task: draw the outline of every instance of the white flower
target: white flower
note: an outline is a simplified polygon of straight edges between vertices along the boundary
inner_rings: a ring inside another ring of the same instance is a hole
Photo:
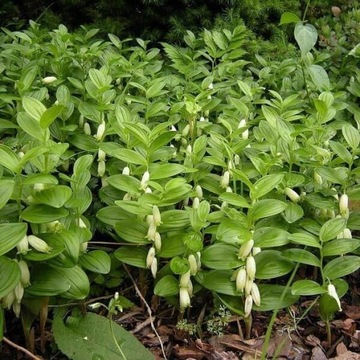
[[[43,84],[50,84],[56,81],[58,79],[54,76],[49,76],[42,79]]]
[[[241,267],[237,273],[236,280],[236,289],[238,292],[242,292],[244,291],[247,279],[247,275],[246,271],[244,267]]]
[[[82,219],[81,217],[79,218],[78,219],[78,226],[81,228],[86,228],[87,227],[85,223]]]
[[[94,135],[95,139],[99,141],[101,141],[102,140],[106,129],[105,122],[103,121],[98,127],[96,135]]]
[[[336,289],[334,285],[333,284],[329,284],[327,288],[328,292],[328,296],[329,295],[335,299],[338,305],[339,309],[339,311],[342,311],[340,300],[336,291]]]
[[[160,233],[156,231],[154,239],[153,242],[154,240],[154,245],[157,251],[160,251],[162,246],[162,242]]]
[[[162,222],[161,220],[161,216],[158,206],[154,205],[153,206],[152,210],[153,212],[153,219],[156,226],[160,226]]]
[[[299,194],[292,189],[291,189],[287,187],[285,189],[285,193],[293,202],[297,202],[300,198]]]
[[[252,284],[253,286],[254,280],[249,278],[250,277],[247,277],[244,290],[245,296],[247,296],[251,294]]]
[[[180,287],[183,288],[187,288],[188,284],[190,280],[191,275],[190,270],[186,272],[187,273],[181,275],[180,280]]]
[[[229,171],[225,171],[221,178],[220,183],[220,187],[227,189],[226,188],[228,187],[230,179],[230,175]]]
[[[87,135],[91,135],[91,129],[89,123],[85,122],[84,125],[83,130],[84,128],[84,133]]]
[[[150,178],[150,173],[147,171],[145,171],[142,177],[140,186],[141,188],[141,189],[145,190],[147,186],[148,182]]]
[[[193,201],[192,205],[193,209],[197,209],[199,207],[200,201],[198,197],[195,197],[193,200]]]
[[[17,247],[18,253],[22,254],[26,254],[29,250],[29,246],[28,239],[27,235],[25,235],[20,242],[16,245]]]
[[[122,173],[124,175],[130,175],[130,171],[129,166],[128,168],[127,166],[123,168]]]
[[[253,256],[248,256],[246,260],[246,269],[248,276],[249,279],[253,280],[255,279],[256,269],[256,264],[255,260]]]
[[[249,296],[246,296],[244,310],[244,317],[246,318],[250,316],[253,304],[253,297],[251,295],[247,295]]]
[[[99,149],[98,152],[98,161],[105,161],[106,157],[106,154],[103,150]]]
[[[259,247],[253,247],[252,251],[252,255],[254,256],[259,253],[261,252],[261,248]]]
[[[158,267],[157,263],[157,259],[155,256],[153,260],[150,268],[153,278],[156,278]]]
[[[179,292],[180,304],[180,308],[182,311],[186,308],[190,306],[191,302],[189,293],[187,289],[188,288],[185,288],[181,287]]]
[[[99,177],[103,177],[105,173],[106,169],[106,165],[105,161],[99,161],[98,166],[98,170],[97,168],[98,174]]]
[[[208,87],[209,90],[213,90],[214,86],[213,87],[213,83],[210,83]]]
[[[254,301],[255,305],[260,306],[261,302],[260,292],[259,291],[258,287],[256,283],[254,283],[252,284],[251,295],[253,299],[253,303]]]
[[[147,268],[151,268],[151,266],[155,258],[155,248],[153,247],[151,247],[148,252],[146,260],[146,266]]]
[[[202,199],[203,197],[203,191],[201,186],[199,185],[197,185],[195,189],[196,195],[199,199]]]
[[[22,260],[21,259],[18,263],[18,265],[20,269],[21,276],[20,280],[23,287],[27,287],[30,283],[30,272],[28,266],[26,262]]]
[[[247,241],[241,245],[238,254],[238,258],[244,261],[250,253],[254,245],[254,240],[252,239]]]
[[[339,201],[339,207],[340,215],[345,218],[348,218],[349,214],[348,199],[348,195],[346,194],[342,194]]]
[[[197,273],[198,269],[197,262],[195,256],[192,254],[191,253],[188,257],[188,259],[190,267],[190,273],[191,275],[195,275]]]
[[[147,236],[146,236],[148,240],[154,241],[155,239],[156,234],[157,230],[157,226],[156,226],[155,222],[151,222],[148,229]]]
[[[14,290],[16,302],[20,304],[24,294],[24,288],[20,281],[15,287]]]
[[[52,248],[43,240],[33,235],[29,235],[28,237],[28,241],[31,247],[32,247],[38,251],[41,252],[46,253],[50,253],[52,250]]]

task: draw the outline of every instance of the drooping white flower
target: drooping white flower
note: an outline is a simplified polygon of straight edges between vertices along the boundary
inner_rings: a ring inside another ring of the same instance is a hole
[[[339,311],[342,311],[340,300],[337,293],[335,286],[333,284],[329,284],[327,288],[328,292],[328,296],[329,295],[335,299],[338,305],[339,309]]]
[[[285,189],[285,194],[294,202],[295,202],[299,201],[300,197],[298,193],[292,189],[288,188],[287,186]]]
[[[28,237],[28,241],[31,247],[40,252],[46,253],[50,253],[52,250],[52,248],[43,240],[38,237],[33,235],[29,235]]]
[[[246,296],[244,310],[244,317],[246,318],[250,316],[253,304],[253,297],[251,295],[247,295],[249,296]]]
[[[246,269],[248,276],[249,279],[253,280],[255,279],[256,271],[256,263],[254,257],[250,255],[250,256],[247,257],[246,262]]]
[[[245,288],[247,277],[246,269],[243,266],[242,269],[241,267],[237,273],[236,280],[236,290],[239,292],[243,292]]]
[[[42,79],[43,84],[47,85],[52,83],[56,81],[58,79],[54,76],[48,76]]]
[[[259,289],[256,283],[254,283],[252,284],[251,295],[253,299],[254,304],[255,302],[255,305],[260,306],[261,302],[261,299]]]
[[[244,261],[250,253],[253,248],[254,244],[254,240],[252,238],[241,245],[238,254],[238,258]]]
[[[180,308],[182,311],[188,307],[190,307],[191,302],[189,293],[187,289],[188,288],[180,287],[179,294]]]

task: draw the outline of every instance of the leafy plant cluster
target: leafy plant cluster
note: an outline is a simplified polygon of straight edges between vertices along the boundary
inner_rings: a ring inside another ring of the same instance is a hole
[[[0,271],[1,324],[4,318],[4,309],[12,309],[16,316],[21,316],[28,344],[31,348],[31,324],[39,315],[44,330],[49,307],[84,301],[97,292],[121,291],[122,263],[149,284],[152,293],[179,307],[182,312],[210,292],[216,300],[244,318],[249,336],[251,328],[251,312],[286,308],[303,296],[309,296],[319,302],[321,316],[327,323],[341,306],[340,299],[348,290],[345,276],[360,268],[359,239],[354,236],[359,229],[360,211],[352,202],[360,199],[358,147],[360,142],[359,71],[356,66],[360,52],[359,45],[349,50],[340,66],[332,64],[333,52],[313,50],[318,38],[316,28],[287,13],[280,22],[294,27],[294,36],[300,49],[297,57],[274,61],[246,54],[247,32],[243,25],[231,30],[204,30],[200,38],[188,30],[183,47],[162,43],[161,49],[149,46],[149,42],[139,39],[134,43],[109,33],[108,40],[96,40],[97,29],[72,34],[63,24],[47,34],[33,21],[25,31],[2,30],[0,50],[0,134]],[[91,316],[83,319],[83,325],[59,310],[53,327],[63,334],[63,327],[85,329],[95,321]],[[80,359],[70,348],[65,353]],[[59,347],[68,344],[59,337]],[[115,353],[120,339],[114,338]],[[309,277],[301,278],[305,270]]]

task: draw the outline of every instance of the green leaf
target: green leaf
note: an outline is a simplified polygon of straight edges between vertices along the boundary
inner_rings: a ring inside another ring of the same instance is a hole
[[[99,250],[94,250],[82,255],[79,259],[79,264],[85,269],[95,273],[106,274],[110,273],[111,261],[110,256],[105,251]]]
[[[279,25],[282,25],[291,23],[295,23],[295,24],[301,21],[301,19],[295,14],[291,12],[286,12],[281,15],[281,16]]]
[[[227,202],[228,204],[236,206],[242,208],[248,208],[252,206],[247,202],[247,201],[245,198],[240,195],[233,193],[225,192],[219,195],[219,200],[222,201]]]
[[[264,176],[257,181],[256,181],[254,185],[254,189],[251,193],[251,198],[254,199],[258,199],[273,190],[276,189],[277,185],[283,180],[284,174],[272,174]]]
[[[163,277],[162,277],[156,284],[154,288],[154,294],[158,296],[164,297],[168,297],[177,295],[179,291],[179,280],[175,277],[171,275],[167,275]]]
[[[20,158],[8,147],[6,145],[0,144],[0,164],[14,173],[17,171],[18,166]]]
[[[0,209],[4,207],[8,201],[10,199],[14,189],[15,183],[13,180],[0,180]]]
[[[354,272],[360,268],[360,257],[354,256],[344,256],[342,257],[338,257],[326,264],[323,270],[324,277],[328,278],[331,280],[340,278],[350,274]]]
[[[345,146],[338,142],[333,141],[329,141],[331,148],[342,160],[349,164],[351,164],[353,160],[352,157],[351,153],[345,148]]]
[[[130,193],[140,193],[140,189],[141,181],[132,176],[121,174],[115,174],[117,175],[108,176],[107,181],[109,184],[117,189]]]
[[[222,242],[234,245],[243,243],[251,239],[253,235],[247,228],[238,221],[225,218],[220,224],[217,231],[216,236],[217,239]]]
[[[360,246],[360,240],[356,239],[348,239],[344,238],[346,239],[336,239],[329,242],[324,245],[323,248],[322,253],[324,257],[329,256],[336,256],[343,255],[347,253],[352,252],[359,248]]]
[[[261,297],[261,302],[260,306],[253,305],[254,310],[259,311],[271,311],[276,309],[287,308],[294,304],[298,300],[299,296],[291,294],[291,292],[288,288],[288,291],[285,286],[268,284],[259,284],[258,286]]]
[[[190,266],[188,260],[179,256],[177,256],[170,260],[170,267],[174,274],[180,275],[185,274],[188,270],[189,272]]]
[[[111,152],[110,151],[110,155],[119,159],[123,161],[128,164],[132,164],[141,165],[147,166],[147,161],[142,155],[137,152],[133,150],[122,148],[124,149],[117,149]]]
[[[280,277],[287,274],[292,270],[294,266],[293,262],[283,257],[279,251],[271,250],[264,250],[259,253],[255,256],[256,264],[256,279],[270,279]]]
[[[46,107],[38,100],[34,98],[28,96],[24,96],[22,99],[22,104],[24,108],[26,113],[34,120],[39,123],[42,116],[45,112],[46,111]]]
[[[290,224],[294,223],[300,219],[304,216],[304,211],[302,207],[296,203],[290,202],[285,210],[283,215],[285,220]]]
[[[327,292],[327,289],[326,289],[316,282],[311,280],[299,280],[295,282],[294,282],[291,289],[291,293],[294,295],[305,296],[310,296],[322,294]]]
[[[197,252],[202,250],[203,246],[203,239],[201,235],[201,234],[198,233],[193,231],[190,231],[190,232],[183,236],[183,241],[187,248],[193,252]]]
[[[301,54],[304,55],[310,51],[314,46],[316,44],[318,35],[316,29],[313,25],[309,24],[303,24],[302,22],[298,22],[295,27],[294,32],[294,36],[297,43],[301,51]]]
[[[249,212],[249,216],[254,220],[258,220],[264,218],[276,215],[282,212],[286,209],[287,205],[285,202],[279,200],[273,199],[264,199],[255,203]]]
[[[282,252],[282,256],[295,262],[297,262],[308,265],[319,267],[321,267],[321,263],[320,261],[315,255],[308,251],[303,249],[299,249],[293,248],[295,249],[289,249],[285,250]]]
[[[330,81],[327,73],[324,68],[318,65],[313,64],[307,67],[307,69],[313,82],[319,91],[326,91],[330,89]]]
[[[350,147],[354,150],[358,148],[359,147],[360,139],[359,130],[354,127],[350,124],[346,124],[342,126],[342,133],[346,141]]]
[[[235,282],[230,280],[234,272],[233,270],[212,270],[204,273],[197,273],[196,277],[195,277],[198,282],[204,287],[209,290],[214,291],[217,293],[235,296],[240,294],[236,291]]]
[[[116,223],[115,228],[116,233],[123,239],[131,243],[142,244],[148,244],[149,240],[146,238],[148,227],[144,222],[137,220],[121,220]]]
[[[167,236],[162,238],[162,246],[159,255],[162,258],[173,258],[174,256],[178,256],[184,254],[185,250],[186,250],[185,247],[182,234],[175,232],[175,234],[171,236]]]
[[[118,200],[114,203],[122,209],[130,213],[130,214],[139,215],[148,215],[152,214],[152,206],[142,203],[136,201]]]
[[[115,226],[116,222],[123,220],[129,219],[132,215],[127,213],[127,212],[117,206],[108,206],[102,208],[97,212],[96,216],[99,220],[108,225]]]
[[[335,238],[345,229],[347,220],[343,218],[335,218],[329,220],[325,223],[322,226],[320,230],[319,237],[322,242],[325,242]]]
[[[16,262],[4,256],[0,256],[0,298],[2,298],[10,292],[19,283],[21,275],[20,268]]]
[[[289,234],[287,231],[278,228],[272,227],[262,227],[255,230],[253,236],[254,242],[254,246],[264,248],[270,247],[270,248],[274,247],[283,246],[289,242],[288,238]]]
[[[63,241],[59,238],[58,234],[53,234],[43,233],[40,235],[43,240],[46,240],[47,244],[52,248],[52,251],[48,253],[39,252],[34,249],[28,251],[26,255],[24,255],[25,259],[36,262],[43,262],[57,257],[64,252],[66,248]],[[73,263],[68,266],[74,266]],[[64,261],[60,264],[63,266]],[[78,253],[79,251],[79,244],[78,246]]]
[[[179,174],[183,172],[187,172],[185,166],[179,164],[165,163],[162,164],[156,163],[149,165],[149,171],[151,176],[151,180],[156,180],[160,179],[169,178],[175,175]]]
[[[40,204],[34,204],[36,205],[31,205],[24,210],[21,215],[22,219],[29,222],[38,224],[51,222],[66,217],[69,213],[68,209],[60,208],[55,208],[48,205]]]
[[[291,233],[288,238],[290,241],[291,242],[301,245],[319,248],[321,248],[318,238],[313,235],[306,233]]]
[[[28,134],[34,138],[41,141],[45,141],[49,140],[50,134],[48,128],[42,128],[40,125],[39,121],[37,121],[24,112],[19,112],[17,115],[17,121],[19,126]]]
[[[237,255],[238,253],[238,247],[232,245],[221,243],[208,246],[202,251],[201,256],[201,262],[210,269],[223,270],[233,269],[238,267],[244,264],[244,261],[240,260]]]
[[[329,321],[333,319],[335,313],[340,310],[339,306],[335,298],[326,293],[320,297],[319,304],[319,310],[320,316],[323,321]]]
[[[40,203],[51,206],[55,208],[61,208],[69,200],[72,195],[72,191],[70,187],[63,185],[58,185],[53,187],[36,192],[33,196],[35,203]]]
[[[129,265],[145,269],[146,267],[146,258],[148,253],[148,249],[145,247],[123,246],[122,246],[114,252],[115,257],[122,262]]]
[[[132,359],[153,360],[154,356],[129,332],[123,329],[121,326],[105,317],[94,313],[87,313],[83,316],[79,317],[74,317],[70,316],[65,319],[66,311],[61,309],[56,311],[54,318],[52,330],[53,330],[55,341],[60,350],[69,358],[73,360],[117,360],[122,359],[122,355],[119,351],[118,347],[119,345],[126,359]]]
[[[5,254],[12,249],[23,239],[26,234],[27,230],[27,224],[23,223],[4,223],[0,225],[0,255]]]
[[[46,128],[49,127],[52,122],[61,114],[64,109],[64,106],[62,105],[55,105],[46,110],[42,115],[40,119],[40,125],[42,128]]]

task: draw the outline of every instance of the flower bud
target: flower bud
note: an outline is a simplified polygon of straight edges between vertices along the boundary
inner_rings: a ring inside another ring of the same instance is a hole
[[[36,250],[43,253],[50,253],[53,249],[43,240],[33,235],[29,235],[28,237],[28,241],[31,247],[32,247]]]
[[[188,259],[190,267],[190,274],[192,275],[196,275],[197,271],[198,271],[197,262],[195,256],[192,254],[191,253],[188,257]]]
[[[221,178],[220,183],[220,187],[224,188],[226,189],[229,184],[230,179],[230,175],[229,171],[225,171]]]
[[[231,187],[229,185],[226,189],[227,194],[228,193],[232,193],[233,191]]]
[[[195,189],[196,195],[199,199],[202,199],[203,197],[203,191],[201,186],[199,185],[197,185]]]
[[[145,191],[143,191],[147,194],[151,194],[152,193],[152,189],[150,187],[146,187]]]
[[[1,300],[1,304],[3,308],[5,308],[10,309],[12,305],[15,301],[15,294],[14,290],[11,290],[9,293],[4,296]]]
[[[156,232],[155,234],[154,241],[154,245],[156,250],[159,251],[161,250],[162,244],[161,236],[159,232]]]
[[[178,131],[176,127],[173,125],[172,125],[170,129],[170,131],[177,132]]]
[[[99,161],[98,166],[98,170],[97,168],[98,174],[99,177],[103,177],[105,173],[106,169],[106,165],[105,161]]]
[[[329,295],[335,299],[339,308],[339,311],[342,311],[340,300],[336,291],[336,289],[334,285],[333,284],[329,284],[327,288],[328,294]]]
[[[17,303],[21,303],[22,297],[23,299],[24,292],[24,288],[21,283],[20,281],[15,287],[14,289],[15,299]]]
[[[45,185],[42,183],[36,183],[33,188],[35,192],[36,191],[37,193],[37,191],[41,191],[45,189]]]
[[[237,154],[235,154],[234,159],[234,164],[237,165],[235,166],[240,165],[240,156]]]
[[[213,83],[210,83],[208,87],[209,90],[213,90],[214,86],[213,87]]]
[[[16,245],[17,247],[17,253],[25,255],[29,250],[29,246],[28,239],[27,235],[25,235],[20,242]]]
[[[253,299],[253,303],[254,301],[255,305],[260,306],[261,302],[260,292],[259,291],[258,287],[256,283],[254,283],[252,284],[251,295]]]
[[[156,233],[157,228],[155,223],[153,221],[149,226],[147,234],[147,236],[146,236],[148,240],[154,241],[155,239]]]
[[[30,272],[28,266],[26,262],[22,260],[21,259],[18,263],[18,265],[20,269],[21,276],[20,280],[23,287],[27,287],[30,283]]]
[[[317,184],[321,185],[323,183],[323,179],[322,179],[321,175],[316,172],[314,172],[314,179]]]
[[[141,188],[141,189],[145,190],[147,186],[148,182],[150,178],[150,173],[147,171],[145,171],[142,177],[140,186]]]
[[[192,153],[192,146],[189,144],[186,149],[186,151],[187,155],[191,155]]]
[[[348,195],[346,194],[342,194],[339,201],[339,207],[340,215],[343,217],[348,218],[349,214],[348,199]]]
[[[146,221],[147,225],[151,226],[149,225],[154,222],[154,218],[153,215],[147,215],[146,217]]]
[[[184,274],[181,275],[180,280],[180,288],[182,287],[187,288],[188,284],[190,280],[190,276],[191,276],[190,270],[188,271]]]
[[[205,122],[206,121],[204,117],[205,116],[201,116],[199,120],[201,122]]]
[[[87,242],[82,242],[80,245],[80,250],[83,254],[84,253],[87,251],[88,246],[88,242],[86,241]]]
[[[189,296],[192,297],[193,295],[193,285],[191,280],[189,280],[187,288]]]
[[[246,318],[250,316],[253,304],[253,297],[251,295],[247,295],[249,296],[246,296],[244,308],[244,317]]]
[[[42,79],[43,84],[47,85],[52,83],[56,81],[58,79],[54,76],[49,76]]]
[[[241,133],[243,139],[246,140],[249,138],[249,130],[247,129],[243,131],[242,134]]]
[[[243,292],[245,288],[247,278],[247,274],[245,269],[243,266],[242,269],[241,267],[237,273],[236,280],[236,290],[239,292]]]
[[[125,166],[127,167],[123,168],[122,173],[124,175],[130,175],[130,171],[129,167]]]
[[[253,286],[254,281],[253,279],[249,279],[249,277],[247,277],[244,290],[245,296],[247,296],[251,294],[252,284]]]
[[[182,136],[185,137],[188,135],[190,128],[189,124],[187,124],[182,131]]]
[[[343,238],[352,239],[352,234],[350,229],[346,228],[343,230]]]
[[[197,209],[199,207],[200,201],[198,197],[195,197],[193,200],[192,207],[193,209]]]
[[[285,193],[293,202],[297,202],[300,198],[300,195],[299,197],[298,193],[291,189],[287,187],[285,189]]]
[[[80,228],[87,228],[86,224],[85,223],[82,219],[83,218],[79,217],[77,223]]]
[[[242,128],[247,126],[246,119],[242,119],[239,123],[238,125],[238,129]]]
[[[254,241],[255,240],[251,239],[242,244],[240,247],[238,255],[238,258],[244,261],[250,253],[254,245]]]
[[[91,135],[91,129],[89,123],[85,122],[84,124],[83,131],[84,129],[84,134],[89,135]]]
[[[98,152],[98,161],[105,161],[106,157],[106,154],[103,150],[99,149]]]
[[[18,152],[18,156],[20,159],[24,157],[25,153],[24,155],[24,152],[20,151]]]
[[[21,310],[21,304],[16,302],[13,302],[12,309],[16,317],[19,318]]]
[[[95,310],[103,306],[103,304],[99,302],[95,302],[97,303],[89,304],[88,307],[90,310]]]
[[[187,289],[182,287],[181,286],[179,293],[180,303],[180,307],[181,311],[182,311],[188,307],[189,307],[191,303],[190,296]]]
[[[153,260],[150,268],[153,278],[156,278],[158,268],[157,259],[155,256]]]
[[[160,226],[162,224],[161,220],[161,216],[158,206],[154,205],[153,206],[152,210],[153,212],[153,219],[156,226]]]
[[[261,252],[261,248],[259,247],[253,247],[252,251],[252,255],[254,256]]]
[[[246,269],[248,276],[249,279],[253,280],[255,279],[256,269],[256,264],[255,260],[253,256],[248,256],[246,260]]]
[[[105,133],[106,125],[105,127],[105,123],[104,121],[100,123],[97,129],[97,132],[95,136],[94,134],[95,139],[99,141],[101,141],[102,140]]]
[[[153,247],[151,247],[148,252],[146,260],[146,266],[147,268],[151,268],[151,266],[155,258],[155,248]]]

